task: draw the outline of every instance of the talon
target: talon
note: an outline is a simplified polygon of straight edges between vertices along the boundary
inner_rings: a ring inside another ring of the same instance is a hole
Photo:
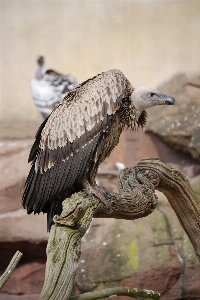
[[[109,196],[109,192],[105,189],[100,187],[97,185],[91,185],[87,179],[84,179],[82,182],[85,191],[88,195],[92,195],[91,194],[96,197],[108,208],[112,211],[113,211],[112,207],[108,200],[106,199],[106,195]]]

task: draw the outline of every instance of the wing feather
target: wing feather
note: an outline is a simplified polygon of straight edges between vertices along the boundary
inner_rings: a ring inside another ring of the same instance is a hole
[[[68,176],[72,166],[72,162],[71,159],[69,163],[64,163],[64,167],[62,168],[62,172],[60,173],[59,171],[58,179],[54,186],[53,194],[55,195],[59,195],[59,192],[63,190],[64,185],[66,185],[68,180]]]
[[[34,164],[33,164],[30,171],[26,181],[24,190],[22,200],[23,205],[27,210],[28,213],[31,213],[33,211],[32,206],[30,203],[30,199],[32,194],[33,189],[34,189],[36,177],[35,174],[35,169]],[[25,198],[23,197],[26,196]],[[24,201],[25,200],[27,201]]]
[[[80,138],[86,131],[90,131],[96,124],[94,120],[98,122],[102,121],[107,115],[110,115],[116,112],[122,102],[122,99],[128,97],[127,85],[131,85],[121,71],[117,70],[111,70],[101,74],[81,85],[72,91],[73,95],[72,94],[73,102],[70,93],[65,97],[63,101],[51,114],[42,132],[41,136],[40,147],[44,150],[49,136],[48,148],[56,150],[57,146],[62,146],[62,138],[68,140],[72,143],[76,138]]]
[[[36,140],[31,150],[29,160],[33,160],[31,170],[26,182],[23,197],[23,204],[27,209],[29,213],[33,211],[38,213],[42,211],[46,212],[46,204],[54,200],[64,192],[72,187],[74,183],[78,183],[83,175],[87,172],[102,134],[112,123],[115,117],[115,113],[122,103],[123,99],[128,99],[132,86],[120,70],[111,70],[86,81],[71,92],[65,97],[62,103],[57,106],[45,122],[40,127],[36,136]]]
[[[47,178],[44,176],[40,176],[40,174],[38,174],[37,177],[38,186],[36,186],[35,191],[37,187],[37,189],[35,197],[35,200],[33,206],[33,210],[36,212],[40,211],[39,207],[44,203],[46,202],[46,197],[49,189],[45,187],[47,187],[47,183],[48,183],[48,187],[51,186],[51,178],[48,178],[48,181]],[[34,195],[33,193],[32,199],[34,199]]]
[[[107,125],[105,121],[108,115],[114,114],[122,102],[122,100],[128,96],[127,90],[129,90],[131,85],[121,71],[117,70],[111,70],[101,74],[81,85],[66,96],[63,101],[52,113],[49,117],[48,121],[46,120],[41,126],[36,137],[36,140],[31,150],[29,161],[34,159],[37,153],[39,147],[45,151],[47,148],[54,150],[60,147],[64,147],[67,143],[69,146],[68,157],[73,150],[73,146],[69,143],[78,144],[74,141],[79,141],[80,147],[84,146],[85,139],[84,134],[91,131],[91,139],[93,138],[92,133],[93,129],[99,132],[106,129]],[[46,157],[45,162],[39,158],[37,158],[40,162],[36,161],[36,165],[42,173],[55,164],[55,159],[48,162],[48,157]],[[63,158],[63,160],[67,158],[66,153]]]
[[[37,212],[38,202],[40,201],[40,197],[41,193],[40,194],[39,188],[41,180],[42,174],[39,172],[37,172],[36,178],[33,190],[32,191],[30,199],[30,202],[29,206],[34,209],[32,210],[36,213]]]
[[[61,194],[66,190],[71,188],[76,180],[78,183],[81,177],[85,171],[85,168],[89,165],[92,154],[97,145],[98,141],[100,137],[98,135],[93,141],[83,148],[82,148],[72,156],[70,156],[65,162],[59,159],[55,165],[42,174],[39,170],[36,172],[33,167],[32,171],[35,174],[31,174],[31,184],[27,184],[23,198],[23,204],[27,209],[30,214],[33,210],[36,214],[42,211],[46,212],[46,204],[54,200]],[[83,155],[85,157],[84,164],[81,163]]]
[[[45,120],[40,126],[36,134],[35,141],[31,149],[29,156],[28,162],[29,162],[33,161],[37,154],[39,148],[40,140],[40,136],[43,129],[48,119],[48,116]]]

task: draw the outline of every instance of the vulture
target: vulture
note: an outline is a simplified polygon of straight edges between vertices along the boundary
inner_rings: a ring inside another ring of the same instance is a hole
[[[176,102],[173,97],[162,94],[156,90],[142,86],[137,88],[133,88],[129,81],[120,70],[114,69],[102,73],[84,82],[75,88],[66,95],[63,100],[52,112],[46,120],[42,123],[37,132],[35,141],[30,152],[29,159],[32,165],[24,187],[22,202],[23,207],[27,209],[27,213],[47,213],[47,227],[49,231],[53,222],[53,218],[55,214],[59,215],[62,210],[62,202],[66,197],[70,197],[73,193],[83,190],[90,195],[93,194],[106,204],[105,190],[96,184],[95,179],[99,166],[109,155],[118,143],[120,135],[125,127],[131,130],[146,126],[147,116],[146,109],[158,105],[172,105]]]
[[[31,82],[31,91],[32,97],[37,108],[42,115],[45,120],[52,111],[63,99],[66,94],[73,89],[79,84],[77,80],[71,75],[62,75],[57,72],[50,69],[45,71],[44,68],[44,56],[39,56],[37,60],[37,66],[36,70],[35,75]]]

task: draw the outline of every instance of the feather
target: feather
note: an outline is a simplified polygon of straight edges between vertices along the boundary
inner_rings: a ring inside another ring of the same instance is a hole
[[[122,127],[118,121],[121,109],[121,115],[123,115],[121,107],[125,100],[129,99],[130,93],[133,89],[128,81],[121,71],[117,70],[110,70],[94,77],[84,82],[69,93],[57,107],[53,110],[48,119],[44,121],[37,132],[36,139],[30,152],[29,161],[32,161],[32,166],[26,182],[22,202],[24,207],[26,207],[29,213],[33,211],[38,214],[41,211],[51,214],[60,211],[61,203],[67,195],[70,195],[75,187],[81,184],[82,181],[86,176],[92,183],[96,175],[99,165],[110,153],[118,142]],[[61,82],[58,78],[53,84],[57,85]],[[53,71],[49,71],[49,75],[53,75]]]
[[[48,119],[47,117],[45,120],[40,126],[37,132],[35,137],[35,141],[31,149],[28,160],[28,163],[32,161],[33,161],[36,156],[39,149],[40,140],[40,136],[43,129]]]

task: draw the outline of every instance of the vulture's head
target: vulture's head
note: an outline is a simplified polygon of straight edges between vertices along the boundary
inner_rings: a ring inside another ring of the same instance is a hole
[[[175,100],[173,97],[162,94],[156,90],[144,86],[140,86],[142,87],[135,88],[131,95],[131,101],[136,110],[137,117],[139,118],[140,114],[145,110],[150,107],[152,107],[158,105],[173,105],[175,104]]]

